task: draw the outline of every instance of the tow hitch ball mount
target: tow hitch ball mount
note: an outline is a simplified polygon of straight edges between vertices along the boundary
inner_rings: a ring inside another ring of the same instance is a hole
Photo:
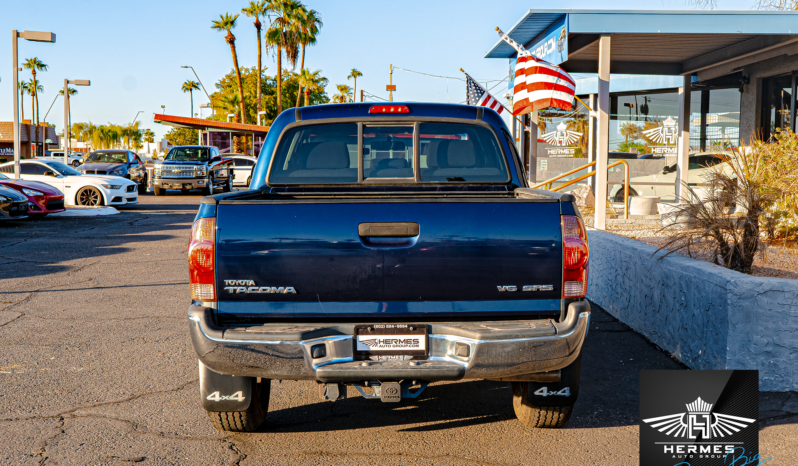
[[[419,382],[415,381],[387,382],[373,382],[355,383],[351,384],[364,398],[371,399],[379,399],[383,402],[400,402],[402,398],[415,398],[419,396],[427,386],[429,382]],[[347,397],[346,388],[346,384],[340,383],[325,383],[319,384],[321,399],[325,401],[333,401],[342,400]],[[370,387],[370,393],[366,392],[362,387]],[[413,386],[418,386],[415,391],[410,392]]]

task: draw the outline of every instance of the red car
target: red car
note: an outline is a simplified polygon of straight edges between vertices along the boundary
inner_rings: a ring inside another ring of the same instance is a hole
[[[61,191],[47,184],[33,181],[13,180],[0,172],[0,185],[16,190],[25,195],[30,203],[29,208],[29,215],[32,217],[43,217],[51,213],[63,212],[65,210],[64,203],[64,196]]]

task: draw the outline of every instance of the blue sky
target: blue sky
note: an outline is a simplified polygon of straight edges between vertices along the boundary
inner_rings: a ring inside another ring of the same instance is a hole
[[[139,110],[143,128],[150,127],[159,137],[169,129],[152,122],[152,115],[166,105],[166,114],[189,115],[189,96],[180,91],[181,83],[195,76],[179,65],[192,65],[210,93],[215,82],[233,68],[230,53],[222,34],[210,29],[211,21],[226,11],[237,12],[249,2],[237,1],[140,0],[135,2],[72,0],[66,9],[63,1],[39,0],[33,3],[4,1],[0,29],[6,37],[0,44],[0,121],[12,120],[11,48],[8,39],[11,29],[52,31],[58,35],[55,45],[19,40],[20,59],[36,56],[50,67],[38,76],[45,89],[39,101],[43,117],[65,79],[91,79],[92,87],[81,87],[72,102],[72,122],[119,123],[131,122]],[[306,66],[320,70],[330,81],[329,92],[332,96],[335,84],[352,83],[345,78],[354,67],[365,75],[357,81],[358,87],[385,98],[390,64],[431,74],[461,77],[460,67],[481,80],[503,79],[507,72],[507,61],[484,59],[483,55],[496,41],[495,25],[507,30],[530,8],[596,8],[595,0],[564,0],[556,3],[491,0],[407,0],[403,1],[329,0],[303,0],[306,5],[320,12],[324,23],[317,45],[308,49]],[[447,80],[394,71],[394,84],[398,85],[395,100],[447,102]],[[257,56],[255,31],[252,21],[242,15],[235,31],[240,66],[255,66]],[[605,9],[689,9],[684,0],[618,0],[600,4]],[[448,80],[448,101],[459,102],[465,100],[465,85],[462,81]],[[63,105],[60,96],[46,120],[62,129]],[[754,1],[720,0],[723,9],[749,9]],[[201,91],[194,93],[195,110],[208,100]],[[272,55],[263,62],[268,74],[274,74],[275,66]],[[501,83],[493,93],[500,97],[507,89]],[[25,98],[25,115],[30,116],[30,100]],[[29,71],[22,71],[19,79],[29,79]]]

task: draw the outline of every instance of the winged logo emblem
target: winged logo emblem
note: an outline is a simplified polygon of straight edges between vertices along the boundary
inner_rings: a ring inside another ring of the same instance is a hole
[[[370,347],[374,347],[378,346],[377,339],[368,339],[364,340],[360,340],[359,342],[366,345]]]
[[[755,419],[747,418],[712,412],[713,405],[705,402],[699,397],[693,402],[686,405],[687,412],[645,419],[642,421],[668,436],[688,438],[692,439],[697,437],[696,432],[700,433],[703,439],[722,437],[732,435],[749,426]]]
[[[677,131],[676,126],[677,122],[673,118],[669,117],[663,121],[663,126],[643,131],[644,135],[653,141],[658,144],[675,144],[677,139]]]
[[[550,144],[556,146],[569,146],[574,144],[582,137],[582,133],[568,130],[564,122],[560,122],[557,126],[556,130],[542,135],[541,138]]]

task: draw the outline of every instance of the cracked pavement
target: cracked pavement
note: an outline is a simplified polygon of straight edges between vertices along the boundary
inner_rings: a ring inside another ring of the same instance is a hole
[[[40,221],[0,223],[0,437],[0,465],[237,464],[374,464],[375,460],[401,464],[550,464],[638,464],[638,372],[643,369],[685,370],[683,366],[601,310],[595,310],[584,349],[582,390],[569,425],[563,430],[526,430],[514,419],[509,383],[470,381],[433,384],[417,399],[391,405],[363,399],[351,387],[345,401],[321,402],[314,382],[274,382],[267,424],[257,433],[233,434],[214,431],[199,403],[196,359],[187,333],[186,311],[189,300],[185,256],[189,231],[200,197],[170,193],[167,197],[140,196],[140,204],[115,216],[46,218]],[[760,452],[774,464],[798,464],[798,393],[764,393],[760,395]]]

